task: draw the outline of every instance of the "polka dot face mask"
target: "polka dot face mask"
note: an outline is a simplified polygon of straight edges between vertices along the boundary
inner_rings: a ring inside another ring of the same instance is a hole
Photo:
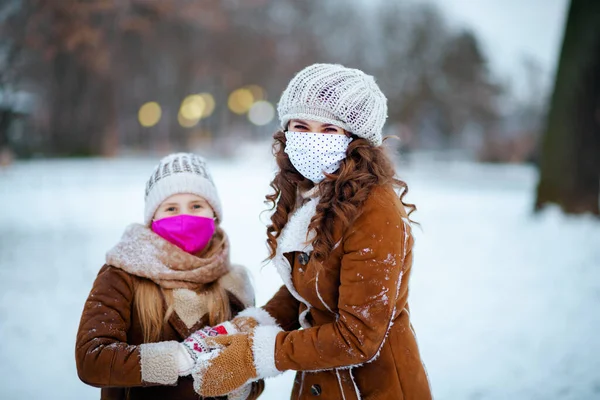
[[[315,183],[320,183],[325,177],[323,171],[327,173],[332,173],[338,170],[342,161],[346,156],[347,147],[353,139],[344,135],[336,134],[329,134],[306,132],[286,132],[286,146],[285,150],[292,164],[298,172]]]

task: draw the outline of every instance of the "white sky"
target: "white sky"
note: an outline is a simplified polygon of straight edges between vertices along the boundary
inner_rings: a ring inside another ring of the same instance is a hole
[[[445,13],[450,23],[456,23],[470,27],[476,32],[481,40],[484,50],[490,61],[492,69],[502,76],[511,75],[521,68],[523,57],[527,55],[533,56],[541,65],[545,74],[553,75],[561,45],[568,4],[568,0],[417,0],[435,2]]]
[[[569,0],[412,0],[416,2],[430,2],[438,5],[443,12],[448,22],[455,27],[464,26],[472,29],[476,34],[490,63],[490,68],[493,74],[503,80],[510,80],[517,88],[522,87],[524,77],[523,60],[527,55],[538,61],[543,72],[542,83],[545,87],[552,84],[561,44]],[[361,0],[365,5],[374,6],[381,1],[401,1],[399,0]]]

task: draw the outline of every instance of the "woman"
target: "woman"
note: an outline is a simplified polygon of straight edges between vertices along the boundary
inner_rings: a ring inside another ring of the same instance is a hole
[[[220,226],[223,208],[204,159],[194,154],[178,153],[162,159],[152,173],[146,185],[145,208],[145,224],[132,224],[126,230],[120,242],[107,253],[106,263],[101,269],[85,304],[77,336],[76,351],[77,372],[84,383],[101,388],[101,398],[107,400],[182,399],[198,400],[190,374],[203,349],[196,345],[195,337],[235,331],[235,326],[224,322],[254,303],[254,292],[245,267],[229,264],[229,247],[226,233]],[[224,399],[255,399],[262,392],[263,382],[238,387]],[[181,344],[184,339],[201,327],[218,325],[220,329],[202,330]]]
[[[263,308],[245,312],[246,329],[242,333],[206,339],[207,346],[214,349],[211,359],[198,362],[194,375],[196,389],[203,395],[217,395],[259,378],[271,377],[287,370],[297,371],[291,399],[307,399],[317,395],[324,399],[431,399],[430,388],[424,366],[421,361],[407,301],[413,242],[408,216],[416,207],[402,201],[408,189],[405,183],[395,178],[394,166],[382,148],[382,128],[387,115],[387,101],[372,77],[358,70],[330,64],[315,64],[299,72],[284,91],[277,109],[283,130],[275,134],[274,152],[279,170],[271,184],[274,193],[266,197],[275,207],[267,232],[270,255],[285,284]],[[400,189],[402,193],[399,197],[394,189]]]

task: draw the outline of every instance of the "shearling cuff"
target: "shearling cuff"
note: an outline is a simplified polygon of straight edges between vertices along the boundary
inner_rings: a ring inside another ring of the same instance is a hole
[[[252,383],[248,383],[231,392],[227,395],[227,399],[230,400],[247,400],[250,395],[252,392]]]
[[[249,317],[253,318],[257,321],[259,325],[266,326],[278,326],[276,321],[268,312],[261,308],[253,307],[244,310],[236,315],[236,317]]]
[[[141,368],[142,381],[152,383],[166,385],[176,385],[179,376],[178,371],[178,361],[177,356],[180,344],[175,341],[165,341],[161,342],[140,344]]]
[[[283,330],[277,326],[259,326],[255,328],[252,340],[252,349],[257,376],[261,379],[277,376],[282,372],[277,369],[275,365],[275,346],[277,334]]]

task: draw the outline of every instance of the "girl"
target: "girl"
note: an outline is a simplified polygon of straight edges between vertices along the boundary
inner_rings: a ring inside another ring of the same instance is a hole
[[[271,377],[287,370],[298,370],[291,395],[291,399],[306,399],[318,396],[323,399],[431,399],[429,381],[421,360],[407,302],[412,260],[413,239],[408,216],[416,207],[403,201],[408,185],[396,178],[393,164],[382,148],[382,128],[387,115],[387,101],[372,77],[358,70],[330,64],[315,64],[299,72],[285,90],[278,105],[278,111],[283,131],[274,134],[274,152],[279,170],[271,184],[275,192],[265,198],[273,204],[274,212],[267,230],[269,254],[285,284],[263,308],[247,313],[255,318],[242,333],[206,339],[206,344],[214,350],[212,359],[198,362],[194,378],[200,393],[208,395],[220,394],[255,379]]]
[[[101,388],[101,399],[200,399],[193,388],[193,381],[189,374],[201,349],[194,348],[194,341],[179,342],[203,326],[220,324],[254,303],[254,293],[246,268],[229,264],[229,246],[226,234],[221,228],[222,213],[220,200],[204,160],[197,155],[180,153],[162,159],[147,182],[145,196],[145,225],[133,224],[127,228],[120,242],[107,253],[106,264],[101,269],[85,304],[77,336],[76,355],[78,375],[83,382]],[[263,383],[259,382],[238,388],[225,399],[255,399],[262,391]]]

